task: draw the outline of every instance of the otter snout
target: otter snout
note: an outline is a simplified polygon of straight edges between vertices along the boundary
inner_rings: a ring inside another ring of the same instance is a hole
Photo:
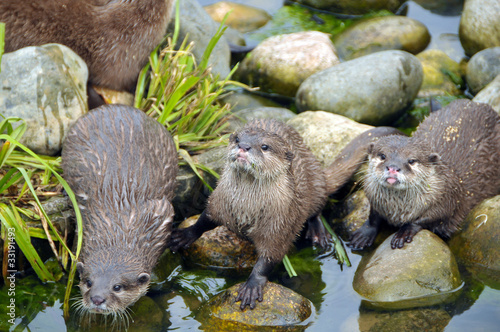
[[[96,305],[97,306],[98,306],[102,305],[105,301],[105,299],[100,296],[95,296],[91,297],[91,299],[92,303]]]
[[[239,150],[245,152],[249,151],[251,148],[252,147],[248,144],[244,143],[239,143],[238,146]]]

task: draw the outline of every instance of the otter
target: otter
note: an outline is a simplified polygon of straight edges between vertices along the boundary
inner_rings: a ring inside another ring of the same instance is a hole
[[[335,191],[348,181],[366,156],[368,144],[376,137],[397,133],[395,129],[385,127],[372,129],[362,134],[347,146],[329,169],[325,170],[306,146],[298,132],[284,123],[274,120],[253,120],[230,136],[225,167],[217,186],[209,198],[207,206],[195,224],[187,228],[174,230],[169,245],[174,252],[187,247],[207,231],[222,224],[239,236],[252,242],[256,248],[258,259],[248,279],[239,290],[236,302],[241,301],[241,311],[248,305],[252,310],[263,297],[263,289],[274,266],[283,259],[307,221],[309,225],[308,235],[314,243],[324,247],[328,245],[327,235],[319,216],[331,191]],[[350,170],[335,170],[340,165]],[[358,144],[360,149],[353,149]]]
[[[5,52],[10,52],[28,46],[36,46],[48,43],[58,43],[68,46],[87,63],[89,70],[89,83],[116,90],[132,91],[135,86],[139,73],[148,60],[149,53],[162,41],[169,21],[173,0],[95,0],[91,1],[73,0],[33,0],[29,1],[3,0],[0,3],[0,22],[6,23]]]
[[[370,218],[353,235],[349,245],[354,249],[362,249],[372,244],[377,234],[381,221],[385,220],[390,224],[399,228],[391,242],[392,249],[403,248],[405,243],[409,243],[421,229],[426,228],[446,239],[459,229],[462,222],[471,209],[479,202],[500,192],[500,117],[488,104],[481,104],[466,100],[458,100],[451,103],[446,107],[430,114],[419,126],[412,137],[394,136],[384,137],[369,146],[369,164],[364,180],[364,191],[371,204]]]
[[[134,303],[147,292],[151,272],[165,248],[171,234],[174,211],[171,202],[173,198],[177,171],[177,153],[172,137],[163,126],[137,109],[122,105],[106,105],[95,109],[78,119],[69,131],[63,144],[62,165],[64,177],[76,195],[83,219],[83,245],[77,266],[79,273],[82,298],[76,305],[81,312],[112,314],[116,317],[126,314],[126,308]]]

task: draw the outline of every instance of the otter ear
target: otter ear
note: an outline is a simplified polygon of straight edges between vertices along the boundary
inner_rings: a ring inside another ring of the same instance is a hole
[[[150,278],[150,274],[146,273],[141,273],[137,278],[137,282],[140,284],[145,284],[145,283],[149,282]]]
[[[372,141],[368,146],[367,152],[368,154],[372,154],[373,148],[374,148],[374,144]]]
[[[293,160],[294,156],[294,155],[291,151],[287,151],[285,154],[286,159],[291,162]]]
[[[76,266],[77,269],[80,275],[82,275],[84,270],[84,264],[82,262],[78,262]]]
[[[435,153],[431,153],[428,157],[428,161],[432,163],[434,163],[438,162],[441,158],[439,154]]]

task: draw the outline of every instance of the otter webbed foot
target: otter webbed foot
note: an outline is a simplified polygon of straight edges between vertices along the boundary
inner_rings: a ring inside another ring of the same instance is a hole
[[[400,248],[398,249],[403,248],[404,244],[406,243],[410,243],[415,235],[423,228],[420,225],[414,224],[409,223],[402,226],[396,233],[393,237],[391,241],[391,248],[393,249]]]
[[[268,277],[274,267],[275,263],[271,261],[268,258],[260,256],[257,261],[248,280],[242,285],[238,291],[238,295],[235,300],[235,302],[241,301],[240,309],[244,310],[247,305],[252,309],[254,309],[256,305],[256,301],[262,302],[263,298],[263,290],[266,283],[267,283]]]
[[[321,220],[319,214],[308,219],[308,226],[306,234],[306,239],[311,239],[313,246],[318,246],[324,250],[328,250],[332,241],[330,234],[326,230]]]
[[[378,227],[371,226],[368,222],[365,222],[359,229],[354,232],[352,237],[348,245],[348,246],[354,250],[361,250],[372,245],[377,235],[378,231]]]
[[[208,217],[204,210],[195,224],[189,227],[181,229],[178,228],[173,230],[168,246],[172,252],[177,252],[181,248],[187,248],[195,241],[205,232],[219,226]]]

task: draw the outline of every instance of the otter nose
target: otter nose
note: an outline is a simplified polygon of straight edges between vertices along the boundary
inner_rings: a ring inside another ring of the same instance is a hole
[[[238,147],[241,149],[245,151],[249,151],[251,148],[252,147],[248,144],[244,143],[240,143],[239,142]]]
[[[91,296],[91,301],[97,306],[98,306],[104,303],[105,301],[105,299],[99,296],[93,296],[92,298]]]
[[[400,172],[400,168],[394,165],[388,165],[390,166],[386,166],[387,171],[391,174],[395,174],[399,172]]]

